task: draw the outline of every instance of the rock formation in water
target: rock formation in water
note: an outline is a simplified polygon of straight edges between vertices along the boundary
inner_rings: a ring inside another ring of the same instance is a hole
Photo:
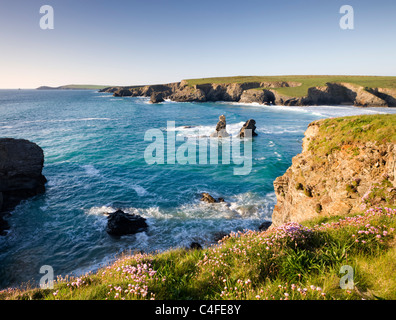
[[[148,226],[146,222],[146,219],[138,215],[125,213],[121,209],[116,211],[108,214],[108,219],[107,226],[106,230],[108,234],[115,236],[120,236],[124,235],[133,234],[147,230]]]
[[[277,226],[290,221],[298,222],[321,215],[342,215],[362,211],[366,206],[381,205],[396,205],[396,141],[394,133],[392,138],[392,126],[396,126],[396,115],[367,116],[350,117],[320,120],[311,123],[306,131],[303,141],[303,151],[292,159],[292,164],[283,176],[279,177],[273,182],[277,200],[272,217],[273,225]],[[387,127],[375,126],[376,118],[384,119],[384,123]],[[393,122],[387,123],[386,119],[393,119]]]
[[[164,101],[163,97],[163,93],[161,92],[153,92],[150,97],[150,102],[153,103],[159,103]]]
[[[215,132],[214,132],[209,136],[212,137],[225,138],[231,136],[227,133],[226,128],[226,119],[224,115],[219,116],[219,120],[216,126]]]
[[[208,193],[205,192],[201,194],[201,199],[199,200],[205,202],[210,203],[221,203],[225,202],[224,198],[218,198],[217,200]]]
[[[256,127],[255,124],[256,124],[255,120],[251,119],[247,120],[241,129],[239,135],[240,138],[250,137],[257,136],[257,134],[255,131]],[[248,133],[244,130],[250,130],[250,132]]]
[[[45,191],[46,178],[42,175],[42,171],[44,162],[44,155],[43,151],[37,144],[23,139],[0,138],[0,232],[2,235],[9,225],[3,218],[18,205],[21,201],[42,193]]]

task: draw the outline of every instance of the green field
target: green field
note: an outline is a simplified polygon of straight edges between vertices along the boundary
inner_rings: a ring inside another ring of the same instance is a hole
[[[368,141],[375,141],[381,144],[390,143],[396,143],[396,114],[388,114],[384,115],[371,115],[353,116],[337,118],[333,118],[322,120],[323,123],[320,127],[319,131],[314,140],[310,142],[309,148],[319,154],[326,156],[336,150],[340,150],[342,145],[355,145],[359,143],[364,143]]]
[[[307,96],[308,88],[312,87],[323,86],[327,83],[341,83],[343,82],[371,88],[383,88],[396,89],[396,77],[382,76],[352,76],[306,75],[290,75],[286,76],[245,76],[223,77],[192,79],[186,79],[189,85],[195,85],[211,83],[222,84],[253,82],[269,82],[288,81],[301,83],[301,85],[297,87],[286,87],[275,89],[280,93],[288,96],[299,97]]]

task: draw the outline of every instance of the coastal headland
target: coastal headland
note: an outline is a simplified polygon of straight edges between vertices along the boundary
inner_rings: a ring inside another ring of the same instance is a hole
[[[117,97],[139,96],[151,97],[151,103],[161,102],[165,99],[180,102],[205,102],[226,101],[244,103],[254,103],[293,106],[332,105],[352,105],[362,107],[396,107],[396,77],[358,76],[305,76],[245,76],[210,78],[194,79],[183,80],[179,82],[164,84],[136,86],[117,86],[100,89],[100,92],[112,93]]]

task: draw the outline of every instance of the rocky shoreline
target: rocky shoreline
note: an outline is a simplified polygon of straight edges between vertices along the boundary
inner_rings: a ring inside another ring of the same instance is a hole
[[[292,159],[292,164],[285,173],[274,181],[274,188],[277,200],[272,216],[273,227],[279,226],[290,221],[299,222],[319,216],[345,215],[360,212],[367,207],[373,206],[396,205],[396,146],[394,138],[394,130],[392,135],[392,125],[396,120],[396,115],[382,115],[380,116],[364,116],[348,117],[320,120],[310,123],[305,133],[302,152]],[[341,137],[339,143],[326,150],[323,145]],[[388,121],[385,119],[395,119],[385,128],[380,121]],[[375,136],[382,130],[389,130],[382,136]],[[348,137],[352,132],[356,132],[348,142]],[[381,124],[376,126],[375,121]]]
[[[21,201],[45,192],[45,188],[46,178],[42,175],[42,171],[44,162],[44,154],[42,149],[36,144],[27,140],[22,139],[4,138],[0,138],[0,235],[4,235],[9,228],[8,222],[4,219]]]
[[[296,87],[302,84],[291,81],[257,82],[233,83],[223,84],[213,83],[189,85],[187,80],[182,80],[184,81],[166,84],[124,87],[110,87],[99,90],[99,92],[113,93],[115,97],[150,97],[152,103],[157,103],[167,99],[178,102],[207,102],[226,101],[244,103],[256,103],[267,105],[303,106],[324,105],[352,105],[362,107],[396,107],[396,90],[392,89],[378,88],[369,88],[347,83],[328,83],[324,86],[312,87],[309,88],[306,96],[300,97],[287,96],[278,92],[276,88]]]

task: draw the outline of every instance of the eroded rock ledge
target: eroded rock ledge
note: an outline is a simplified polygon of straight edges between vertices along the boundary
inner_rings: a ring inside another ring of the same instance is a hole
[[[45,188],[46,178],[42,175],[42,171],[44,162],[44,154],[42,149],[36,144],[27,140],[7,138],[0,138],[0,234],[3,235],[8,228],[8,223],[3,218],[19,204],[23,200],[44,192]]]
[[[380,115],[374,116],[347,117],[315,121],[308,126],[303,141],[303,151],[292,159],[292,164],[283,176],[277,178],[274,182],[274,187],[277,199],[277,204],[274,209],[272,217],[273,226],[277,226],[290,221],[297,222],[323,215],[343,215],[356,212],[360,212],[367,206],[387,204],[396,205],[396,145],[395,133],[393,129],[396,124],[396,115]],[[375,119],[383,119],[388,127],[382,127],[374,123]]]
[[[325,105],[344,104],[366,107],[396,107],[396,90],[392,89],[374,88],[366,88],[348,83],[327,83],[326,86],[316,87],[309,88],[306,96],[302,97],[287,96],[279,93],[275,88],[294,87],[301,86],[301,83],[287,81],[235,83],[223,84],[211,83],[195,85],[190,85],[184,80],[179,82],[157,85],[151,85],[136,87],[111,87],[100,90],[100,92],[108,92],[119,97],[134,96],[152,97],[160,94],[161,98],[179,102],[185,102],[228,101],[244,103],[274,104],[278,105],[297,106]]]

